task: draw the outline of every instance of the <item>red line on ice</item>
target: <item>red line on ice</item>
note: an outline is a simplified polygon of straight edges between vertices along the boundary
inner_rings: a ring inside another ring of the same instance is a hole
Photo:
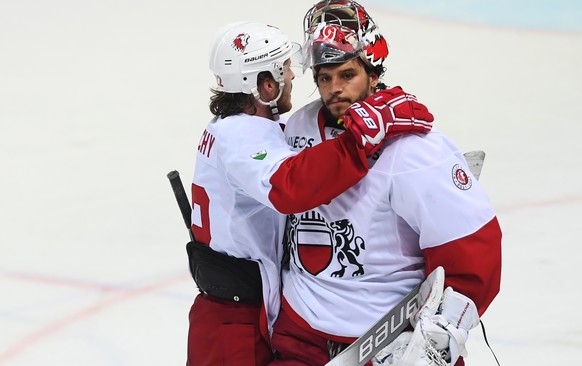
[[[181,274],[149,285],[132,289],[114,290],[118,292],[115,296],[104,299],[92,305],[52,322],[17,341],[0,354],[0,364],[16,356],[34,344],[51,335],[79,321],[89,317],[106,309],[115,305],[175,284],[190,278],[188,275]],[[48,282],[64,284],[66,283],[81,287],[90,288],[100,288],[104,290],[113,290],[113,287],[84,285],[75,281],[55,281],[51,279],[36,277],[36,282]],[[33,276],[19,276],[31,280],[35,279]]]

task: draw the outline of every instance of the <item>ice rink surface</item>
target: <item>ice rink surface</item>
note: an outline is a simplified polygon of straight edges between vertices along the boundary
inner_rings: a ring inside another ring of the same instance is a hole
[[[186,185],[191,180],[198,137],[211,116],[207,106],[213,78],[207,66],[208,37],[221,25],[237,20],[256,20],[279,26],[297,40],[302,41],[302,18],[312,2],[224,1],[204,2],[169,0],[83,1],[59,0],[51,1],[0,1],[0,366],[50,365],[83,366],[185,365],[187,314],[196,291],[187,269],[185,246],[188,237],[165,174],[178,169]],[[442,16],[447,11],[428,13],[379,1],[363,2],[391,44],[385,80],[389,85],[401,85],[430,107],[436,118],[435,125],[452,137],[464,151],[480,149],[488,152],[481,179],[498,214],[504,234],[502,290],[483,318],[490,343],[502,365],[577,365],[582,354],[582,313],[577,309],[578,267],[582,253],[579,231],[582,208],[582,87],[582,30],[520,23],[519,18],[544,2],[529,2],[526,13],[493,1],[491,14],[513,15],[515,23],[507,24]],[[470,334],[468,366],[486,366],[496,364],[478,328]],[[309,74],[294,81],[294,105],[295,109],[318,96]],[[579,4],[560,1],[563,25],[570,16],[582,24]]]

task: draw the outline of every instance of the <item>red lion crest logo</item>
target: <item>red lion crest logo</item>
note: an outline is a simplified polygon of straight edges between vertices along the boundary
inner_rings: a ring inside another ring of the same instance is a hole
[[[239,33],[233,41],[233,46],[236,50],[240,52],[244,52],[249,41],[250,36],[248,34],[244,33]]]

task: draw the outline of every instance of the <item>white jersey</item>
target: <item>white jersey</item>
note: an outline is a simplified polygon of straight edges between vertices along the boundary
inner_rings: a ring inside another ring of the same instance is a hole
[[[290,270],[283,273],[283,295],[296,321],[307,324],[315,331],[335,340],[352,339],[361,335],[395,305],[413,288],[425,278],[425,257],[422,251],[470,236],[496,217],[486,195],[479,183],[471,174],[461,152],[445,135],[433,128],[428,134],[408,134],[389,140],[378,154],[369,159],[370,171],[360,182],[327,204],[288,217],[288,240],[291,256]],[[340,128],[324,127],[320,101],[315,101],[299,110],[289,118],[285,131],[288,143],[296,150],[309,148],[345,132]]]
[[[352,142],[354,154],[346,154],[346,148],[342,143],[323,146],[325,153],[335,157],[338,166],[346,165],[353,168],[349,178],[341,182],[312,164],[304,161],[303,156],[308,156],[310,152],[297,154],[286,142],[281,126],[276,122],[265,118],[242,114],[223,118],[214,118],[208,125],[199,142],[192,185],[192,229],[197,241],[208,245],[214,250],[234,257],[253,260],[258,263],[262,277],[263,297],[270,330],[280,308],[280,265],[282,254],[281,246],[284,229],[285,216],[279,212],[288,213],[300,206],[302,210],[315,207],[331,199],[314,193],[313,189],[303,189],[301,182],[309,183],[314,179],[325,185],[332,185],[331,194],[335,196],[357,182],[366,173],[367,165],[365,157]],[[318,159],[304,159],[312,162]]]

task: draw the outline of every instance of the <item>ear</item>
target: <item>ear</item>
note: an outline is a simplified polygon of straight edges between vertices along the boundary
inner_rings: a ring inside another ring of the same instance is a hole
[[[266,87],[270,92],[274,92],[278,85],[273,79],[269,78],[267,78],[266,81]]]
[[[370,74],[369,72],[370,84],[371,87],[374,91],[379,82],[379,78],[378,75],[373,72],[371,72]]]
[[[261,94],[263,100],[266,101],[272,100],[278,93],[278,84],[274,79],[270,78],[266,78],[261,84],[259,88],[259,90]]]

